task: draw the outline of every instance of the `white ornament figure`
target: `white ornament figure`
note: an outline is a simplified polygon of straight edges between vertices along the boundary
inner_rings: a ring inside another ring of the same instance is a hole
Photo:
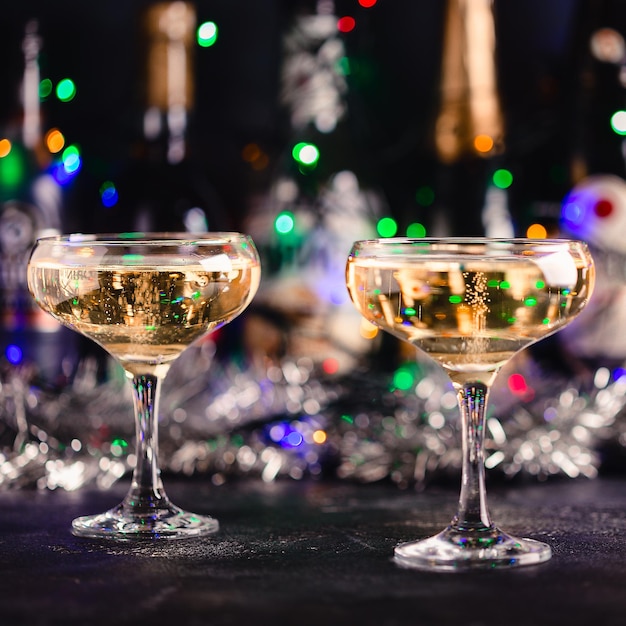
[[[564,200],[562,207],[562,228],[565,235],[586,241],[590,246],[596,262],[597,279],[595,291],[587,307],[575,321],[561,335],[566,350],[578,357],[595,360],[609,359],[615,361],[626,360],[626,181],[616,175],[594,175],[586,178],[574,187]]]

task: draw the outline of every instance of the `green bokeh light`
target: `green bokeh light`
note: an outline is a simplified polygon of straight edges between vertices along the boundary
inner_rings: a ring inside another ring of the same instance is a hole
[[[397,233],[398,227],[396,222],[393,218],[389,217],[382,217],[378,222],[376,227],[378,234],[382,237],[393,237]]]
[[[57,98],[63,102],[68,102],[73,100],[76,95],[76,87],[74,81],[68,78],[63,79],[57,84],[56,91]]]
[[[198,27],[196,36],[198,45],[202,47],[210,47],[215,44],[218,36],[218,27],[213,21],[208,21],[203,23]]]
[[[433,188],[427,185],[424,185],[417,189],[415,198],[418,205],[425,207],[430,206],[434,203],[435,195]]]
[[[414,372],[410,369],[405,367],[400,367],[394,372],[393,377],[393,381],[392,383],[395,388],[405,391],[409,389],[414,385],[415,381],[415,376]]]
[[[313,144],[305,142],[300,142],[293,147],[292,154],[295,161],[302,165],[309,167],[315,167],[319,159],[320,155],[318,148]]]
[[[406,231],[407,237],[416,238],[422,238],[426,236],[426,230],[424,226],[420,222],[415,222],[408,226]]]
[[[619,110],[614,113],[611,117],[610,123],[613,131],[617,134],[621,136],[626,135],[626,110]]]
[[[506,189],[512,185],[513,181],[513,175],[509,170],[505,169],[499,169],[494,172],[492,179],[495,186],[501,189]]]
[[[80,151],[77,146],[72,144],[65,149],[62,154],[62,159],[64,167],[67,172],[73,172],[77,171],[80,166],[81,161],[80,156]]]
[[[49,78],[45,78],[40,81],[39,89],[39,93],[40,99],[44,100],[50,96],[53,90],[53,86],[52,82]]]
[[[290,233],[294,231],[295,225],[295,220],[294,215],[290,212],[284,211],[277,216],[274,223],[274,227],[277,233],[281,235],[285,235]]]
[[[18,147],[14,145],[10,153],[0,159],[0,185],[8,190],[13,190],[24,182],[26,175],[26,158],[22,151]]]

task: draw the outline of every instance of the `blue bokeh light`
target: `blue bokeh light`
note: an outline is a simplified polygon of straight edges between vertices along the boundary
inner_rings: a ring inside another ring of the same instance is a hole
[[[18,346],[14,344],[9,344],[5,351],[5,355],[7,359],[10,363],[14,365],[18,365],[22,361],[23,357],[23,353],[22,349]]]

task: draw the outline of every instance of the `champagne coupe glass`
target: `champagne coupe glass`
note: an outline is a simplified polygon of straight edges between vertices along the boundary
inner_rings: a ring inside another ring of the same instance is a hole
[[[593,261],[585,243],[565,239],[541,240],[519,239],[465,238],[420,239],[392,238],[355,242],[349,255],[346,269],[347,285],[353,302],[362,315],[377,326],[426,353],[445,369],[456,391],[462,420],[462,481],[457,512],[449,525],[434,537],[397,545],[394,557],[399,566],[445,571],[518,566],[543,562],[551,557],[551,547],[539,541],[512,537],[495,526],[489,515],[486,496],[484,458],[485,411],[490,388],[499,370],[516,352],[565,326],[583,309],[592,292],[595,274]]]
[[[71,235],[39,239],[33,248],[28,267],[28,286],[39,306],[63,324],[95,341],[120,363],[132,384],[136,429],[136,463],[129,491],[122,503],[105,513],[77,518],[72,522],[73,534],[96,538],[132,539],[180,538],[204,535],[218,530],[219,524],[213,517],[185,512],[170,502],[163,488],[158,461],[158,411],[161,382],[178,356],[195,340],[231,321],[245,309],[254,297],[260,281],[260,260],[253,241],[246,235],[238,233],[148,233],[112,235]]]

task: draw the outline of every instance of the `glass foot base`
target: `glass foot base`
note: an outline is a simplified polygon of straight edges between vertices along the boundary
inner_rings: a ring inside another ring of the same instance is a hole
[[[507,568],[541,563],[551,559],[551,549],[549,545],[532,539],[522,539],[510,536],[495,527],[477,531],[462,531],[453,527],[449,527],[437,535],[423,540],[400,544],[395,548],[394,559],[397,564],[404,567],[435,571],[463,571],[477,569],[486,569]]]
[[[127,505],[123,503],[104,513],[91,516],[85,516],[74,519],[72,523],[72,533],[77,536],[93,538],[107,538],[119,540],[156,539],[176,539],[196,537],[218,532],[219,524],[213,517],[186,512],[170,503],[163,504],[156,508],[136,511]]]

